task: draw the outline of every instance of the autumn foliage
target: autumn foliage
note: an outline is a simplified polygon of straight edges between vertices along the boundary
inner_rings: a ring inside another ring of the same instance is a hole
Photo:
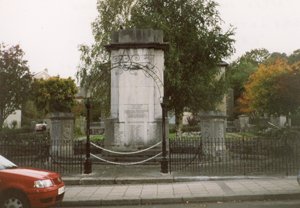
[[[282,59],[277,59],[271,63],[263,64],[259,65],[258,69],[250,76],[248,81],[245,86],[245,92],[239,100],[239,108],[240,112],[245,113],[256,112],[263,113],[261,112],[272,114],[280,114],[287,115],[292,112],[296,111],[300,106],[300,62],[290,65],[286,60]]]

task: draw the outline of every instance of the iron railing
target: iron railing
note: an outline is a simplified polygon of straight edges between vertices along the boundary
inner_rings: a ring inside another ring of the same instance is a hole
[[[170,153],[169,151],[170,170],[174,172],[178,171],[193,172],[197,175],[282,175],[296,175],[300,167],[300,142],[296,139],[279,139],[257,138],[226,138],[225,140],[217,139],[205,139],[192,137],[194,138],[181,138],[171,139],[169,142]]]
[[[61,173],[62,175],[66,174],[75,173],[82,173],[83,170],[82,167],[84,156],[81,152],[84,152],[84,142],[82,141],[63,140],[57,141],[50,141],[48,134],[42,134],[32,133],[30,134],[23,134],[23,137],[20,137],[20,135],[12,136],[9,138],[0,138],[0,154],[7,158],[19,166],[23,167],[27,167],[45,169]]]

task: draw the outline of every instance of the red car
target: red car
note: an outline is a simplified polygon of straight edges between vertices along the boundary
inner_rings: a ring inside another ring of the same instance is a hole
[[[45,170],[22,168],[17,167],[16,165],[4,157],[0,155],[0,207],[8,208],[12,207],[21,208],[37,207],[39,208],[52,206],[63,200],[65,190],[65,186],[59,174],[54,172],[50,172]]]

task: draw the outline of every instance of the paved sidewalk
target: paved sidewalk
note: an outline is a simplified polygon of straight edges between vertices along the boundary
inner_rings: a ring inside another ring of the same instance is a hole
[[[297,182],[296,177],[279,177],[247,178],[209,178],[215,180],[201,180],[197,177],[177,178],[171,177],[172,180],[167,182],[159,181],[152,181],[153,183],[143,183],[142,179],[136,184],[129,183],[123,184],[104,184],[92,185],[93,182],[90,180],[91,185],[67,185],[64,200],[61,206],[78,206],[82,207],[108,205],[130,205],[153,204],[179,203],[194,202],[217,202],[222,201],[245,200],[287,199],[300,199],[300,187]],[[174,182],[174,179],[181,180],[181,182]],[[167,175],[159,178],[169,177]]]

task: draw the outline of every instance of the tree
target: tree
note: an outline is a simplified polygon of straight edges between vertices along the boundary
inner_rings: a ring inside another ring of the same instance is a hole
[[[35,104],[32,100],[28,99],[22,106],[22,119],[21,123],[22,127],[30,127],[32,123],[30,123],[34,120],[40,120],[44,119],[44,115],[43,111],[38,111],[38,110]]]
[[[163,29],[165,41],[169,43],[169,52],[166,54],[165,89],[166,96],[171,97],[169,108],[173,109],[178,121],[185,108],[195,112],[202,110],[213,110],[218,102],[220,102],[224,94],[223,79],[219,80],[215,78],[219,72],[218,65],[222,59],[230,55],[233,50],[232,43],[234,42],[232,38],[233,32],[231,29],[225,32],[221,31],[221,20],[216,9],[217,5],[214,1],[194,1],[190,0],[162,1],[145,0],[143,1],[138,1],[136,5],[132,9],[131,25],[139,28],[146,27]]]
[[[165,41],[170,43],[169,51],[165,55],[165,63],[166,67],[165,78],[165,96],[172,98],[169,104],[169,108],[174,110],[178,119],[181,116],[185,108],[197,112],[200,110],[213,110],[217,102],[221,100],[224,92],[223,79],[219,80],[215,79],[219,72],[217,68],[218,63],[233,52],[233,29],[223,32],[221,28],[221,19],[216,8],[217,4],[213,1],[209,0],[170,0],[166,1],[152,0],[140,0],[136,1],[130,0],[122,1],[98,1],[98,10],[100,15],[93,24],[93,30],[96,43],[91,48],[83,47],[81,51],[84,58],[84,63],[79,72],[81,77],[86,77],[91,76],[104,69],[99,63],[106,63],[107,57],[99,47],[109,43],[109,35],[114,30],[118,30],[120,26],[124,28],[129,27],[161,29],[164,33]],[[100,73],[103,79],[106,73]],[[102,81],[108,83],[107,79]]]
[[[35,79],[32,85],[32,97],[38,109],[42,111],[46,114],[50,112],[71,112],[72,107],[75,103],[75,96],[77,92],[77,88],[74,81],[71,78],[65,79],[57,77],[52,77],[46,80],[42,79]]]
[[[277,96],[275,101],[277,105],[275,105],[275,111],[277,114],[281,114],[288,115],[289,113],[293,113],[300,109],[300,77],[300,62],[296,62],[295,64],[291,65],[291,71],[285,73],[280,76],[275,80],[277,92]]]
[[[245,86],[245,92],[240,100],[239,98],[240,103],[241,111],[246,113],[253,112],[274,114],[287,116],[292,113],[299,109],[300,105],[300,98],[299,94],[300,86],[300,67],[299,63],[292,65],[288,64],[287,60],[283,59],[278,59],[272,63],[264,64],[260,65],[257,71],[251,75],[249,80]]]
[[[275,61],[279,59],[286,60],[287,62],[288,58],[288,57],[286,53],[274,52],[272,53],[271,53],[267,60],[266,59],[265,64],[271,64],[275,62]]]
[[[292,64],[296,63],[300,61],[300,49],[298,49],[294,51],[293,52],[289,57],[288,55],[288,61],[291,65]]]
[[[239,59],[241,61],[239,62],[246,61],[247,61],[255,65],[258,65],[265,62],[270,56],[270,54],[268,50],[264,48],[261,48],[257,49],[252,49],[251,51],[247,52]]]
[[[234,96],[235,106],[237,103],[237,101],[241,96],[244,93],[245,89],[244,87],[248,80],[251,74],[252,74],[257,70],[258,66],[266,61],[270,57],[270,53],[266,49],[262,48],[263,49],[254,49],[248,52],[247,52],[235,61],[230,64],[226,73],[226,77],[229,83],[229,85],[234,91]],[[237,110],[236,114],[240,113]]]
[[[31,75],[25,59],[24,61],[24,53],[19,45],[9,47],[3,44],[0,44],[0,129],[2,128],[4,120],[12,113],[16,110],[21,108],[22,104],[26,101],[29,96],[30,91]]]
[[[95,43],[90,46],[85,45],[81,45],[80,48],[81,55],[80,60],[81,60],[78,72],[77,73],[77,77],[80,81],[80,85],[85,88],[91,91],[94,100],[97,100],[100,104],[104,113],[108,116],[110,112],[110,69],[109,54],[106,50],[104,46],[109,44],[112,31],[116,31],[120,29],[129,20],[131,8],[135,1],[136,0],[98,0],[97,5],[98,12],[99,14],[95,21],[92,24],[92,29]]]

